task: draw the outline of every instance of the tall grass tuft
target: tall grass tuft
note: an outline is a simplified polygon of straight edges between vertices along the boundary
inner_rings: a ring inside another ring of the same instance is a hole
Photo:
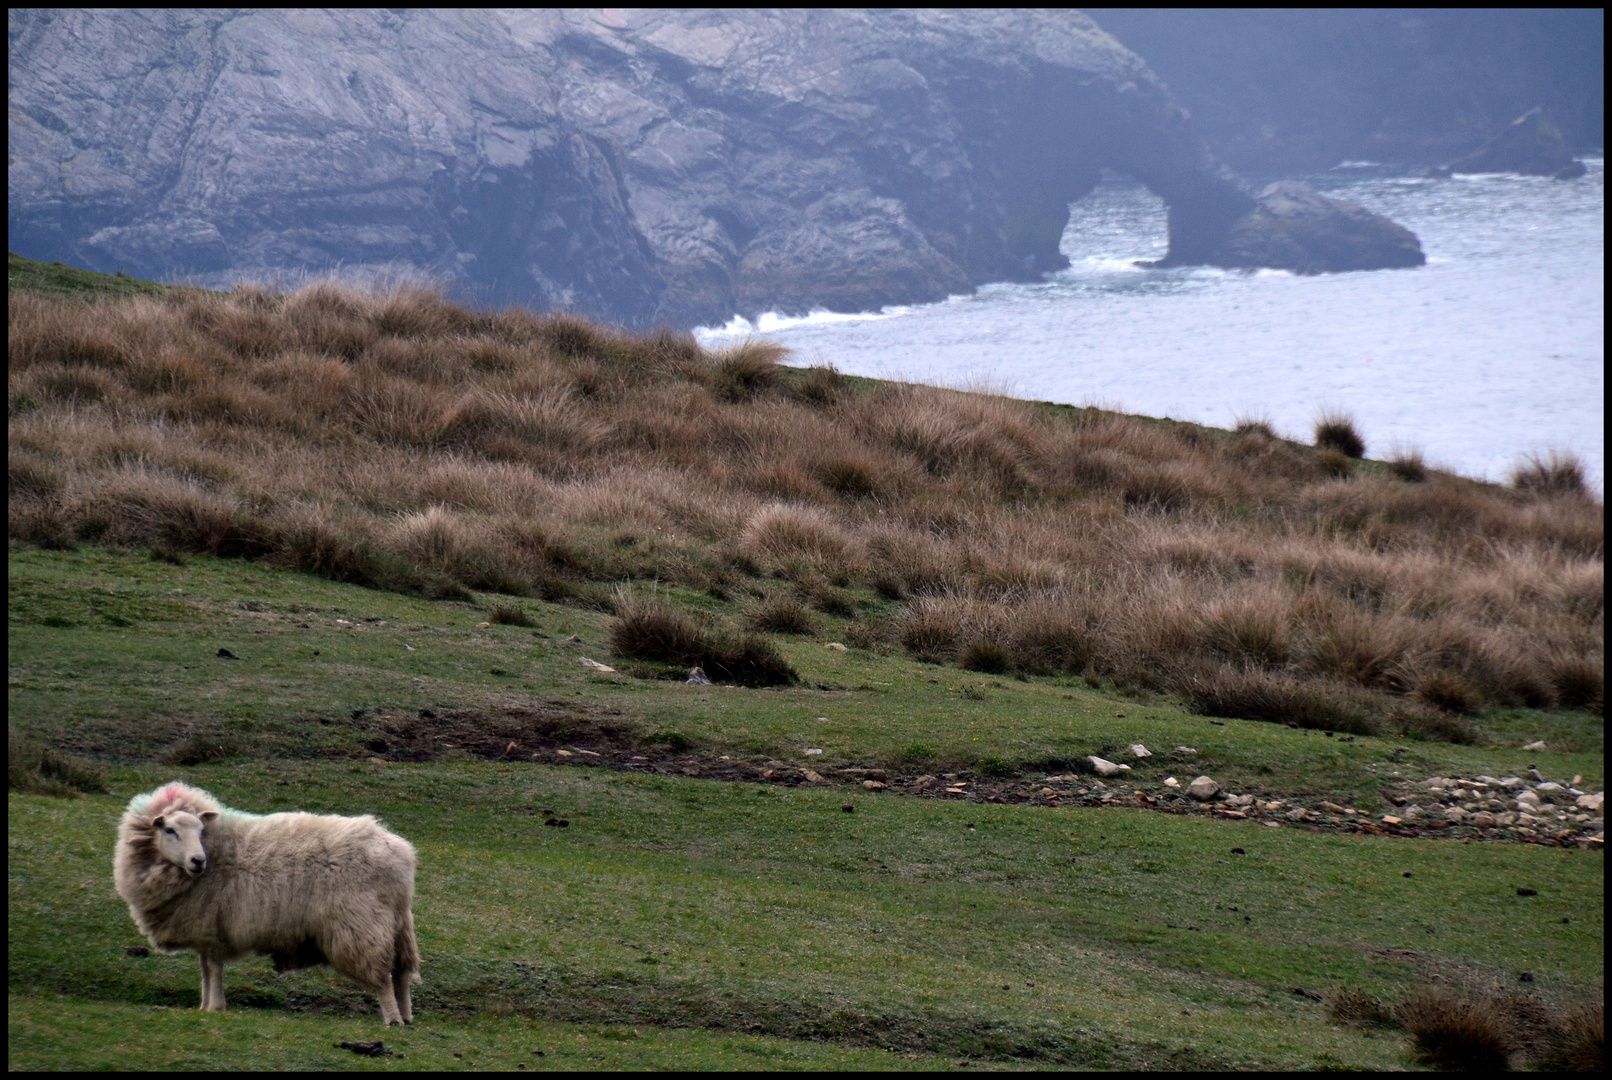
[[[1314,441],[1317,448],[1335,450],[1349,458],[1359,459],[1364,456],[1366,447],[1363,439],[1358,433],[1351,417],[1341,413],[1329,411],[1323,413],[1316,422],[1314,432]]]
[[[658,600],[640,597],[620,589],[615,596],[616,617],[609,629],[611,644],[618,655],[638,660],[674,664],[688,668],[700,665],[711,680],[753,686],[787,685],[798,681],[797,673],[767,640],[752,635],[735,633],[731,628],[708,623]]]
[[[1511,485],[1519,491],[1542,496],[1583,496],[1587,490],[1584,466],[1576,456],[1552,451],[1545,455],[1533,454],[1514,470],[1511,476]]]
[[[106,793],[108,789],[104,773],[98,766],[61,754],[48,746],[26,737],[8,722],[8,790],[74,799],[84,792]]]
[[[1516,1035],[1505,1012],[1491,998],[1465,995],[1458,996],[1444,991],[1424,991],[1412,996],[1395,1008],[1395,1018],[1411,1037],[1417,1061],[1439,1071],[1507,1071],[1510,1055],[1516,1046]]]

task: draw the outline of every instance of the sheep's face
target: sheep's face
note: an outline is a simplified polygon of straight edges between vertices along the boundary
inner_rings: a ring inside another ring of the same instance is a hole
[[[182,869],[190,876],[198,875],[206,869],[207,854],[204,842],[205,827],[219,816],[216,811],[203,811],[199,816],[183,811],[175,811],[153,818],[153,826],[156,832],[158,852],[165,860]]]

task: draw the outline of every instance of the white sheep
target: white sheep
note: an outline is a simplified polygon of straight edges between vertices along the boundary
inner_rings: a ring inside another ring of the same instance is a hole
[[[224,1011],[223,963],[249,952],[271,955],[277,971],[329,963],[379,998],[384,1024],[412,1022],[410,983],[419,981],[419,958],[411,915],[416,861],[414,847],[369,816],[349,817],[295,812],[260,816],[227,809],[206,792],[175,781],[131,800],[121,820],[113,870],[116,889],[154,948],[166,953],[194,947],[200,955],[203,1011]]]

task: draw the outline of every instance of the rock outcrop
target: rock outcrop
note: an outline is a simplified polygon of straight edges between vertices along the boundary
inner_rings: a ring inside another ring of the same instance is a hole
[[[1281,268],[1303,273],[1423,266],[1426,260],[1417,237],[1408,229],[1353,204],[1323,196],[1301,181],[1282,181],[1271,184],[1259,194],[1255,208],[1231,225],[1220,246],[1204,261],[1227,268]]]
[[[1571,155],[1562,132],[1536,107],[1518,118],[1474,152],[1438,170],[1443,174],[1507,172],[1570,179],[1581,177],[1586,174],[1586,166]]]
[[[472,301],[561,307],[631,324],[692,325],[765,310],[858,309],[939,299],[989,281],[1034,279],[1068,264],[1057,249],[1070,202],[1092,190],[1105,166],[1139,178],[1170,204],[1170,262],[1204,262],[1229,249],[1233,227],[1271,209],[1210,155],[1183,111],[1142,62],[1080,13],[1036,11],[175,11],[10,11],[9,245],[23,255],[209,284],[314,273],[427,272]],[[1371,248],[1328,239],[1314,252],[1302,248],[1321,233],[1292,225],[1263,247],[1249,240],[1238,252],[1283,251],[1284,265],[1333,270],[1330,252]],[[1342,214],[1335,225],[1382,231],[1358,215]]]

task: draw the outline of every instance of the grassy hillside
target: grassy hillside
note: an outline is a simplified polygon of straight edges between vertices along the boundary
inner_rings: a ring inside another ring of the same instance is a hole
[[[1569,1010],[1603,996],[1604,896],[1598,817],[1571,804],[1487,826],[1470,811],[1504,810],[1492,789],[1461,797],[1428,789],[1427,777],[1542,776],[1592,792],[1604,784],[1600,505],[1575,488],[1570,463],[1540,463],[1509,490],[1341,453],[1240,433],[782,368],[766,346],[708,355],[683,338],[624,338],[573,320],[468,313],[424,295],[96,293],[68,301],[21,289],[13,258],[10,382],[8,1052],[13,1068],[940,1068],[955,1067],[1397,1068],[1415,1064],[1416,1039],[1382,1010],[1426,990],[1488,1009],[1478,1034],[1538,1066],[1565,1036]],[[229,1014],[198,1015],[195,956],[129,956],[141,938],[109,885],[110,831],[129,796],[179,776],[244,809],[379,813],[421,851],[417,918],[424,961],[417,1028],[381,1034],[373,1004],[327,968],[275,976],[264,959],[228,968]],[[1246,801],[1187,799],[1181,787],[1203,773]],[[362,1058],[334,1044],[379,1036],[401,1057]],[[1104,782],[1086,761],[1094,753],[1132,768]],[[716,685],[685,683],[689,658],[703,658]],[[717,666],[742,655],[777,678]]]

